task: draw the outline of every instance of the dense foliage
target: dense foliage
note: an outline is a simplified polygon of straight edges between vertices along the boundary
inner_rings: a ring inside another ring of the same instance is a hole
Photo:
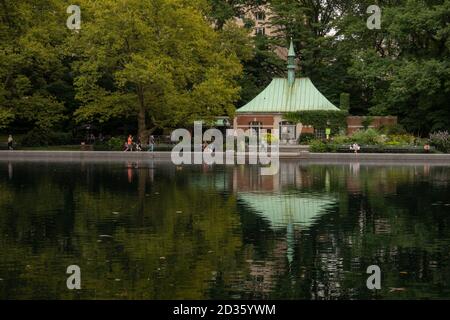
[[[114,135],[140,131],[141,137],[155,130],[185,125],[199,118],[210,119],[217,115],[233,115],[234,110],[256,96],[272,79],[285,73],[285,62],[275,53],[277,46],[286,47],[289,38],[293,38],[298,56],[298,76],[308,76],[330,101],[355,115],[395,115],[408,131],[423,136],[450,128],[450,106],[447,98],[450,92],[450,33],[448,23],[450,19],[450,2],[446,0],[421,0],[377,1],[382,10],[381,30],[369,30],[366,25],[368,7],[374,1],[362,0],[275,0],[269,1],[229,0],[161,0],[149,1],[127,0],[82,0],[78,2],[82,9],[82,26],[79,32],[69,31],[66,26],[68,0],[22,0],[10,1],[2,0],[0,16],[0,130],[4,133],[25,133],[33,129],[46,129],[69,132],[88,122]],[[269,23],[281,31],[276,37],[259,36],[252,37],[254,24],[248,17],[257,10],[259,5],[267,5],[271,11]],[[233,21],[243,16],[244,27],[238,27]]]
[[[100,126],[119,120],[136,127],[142,140],[154,129],[188,125],[199,118],[207,120],[219,115],[233,115],[234,105],[239,98],[242,67],[240,62],[251,58],[253,51],[247,30],[227,23],[219,30],[211,29],[211,22],[207,16],[210,12],[208,1],[159,0],[148,2],[133,0],[104,0],[100,1],[84,0],[78,3],[82,9],[82,29],[76,32],[66,28],[66,1],[47,0],[31,5],[31,1],[21,0],[13,3],[4,2],[0,22],[0,32],[2,39],[0,54],[0,128],[21,129],[25,132],[34,128],[59,129],[69,124],[73,127],[86,123],[93,123]]]
[[[381,30],[369,30],[365,24],[369,15],[365,11],[375,1],[333,0],[328,1],[310,0],[272,0],[272,7],[276,15],[272,24],[279,25],[288,36],[292,36],[299,53],[300,70],[303,75],[309,76],[321,91],[338,106],[340,94],[344,92],[350,93],[350,113],[356,115],[395,115],[409,131],[425,136],[428,132],[450,128],[450,106],[448,102],[448,96],[450,92],[450,34],[448,21],[450,20],[450,2],[446,0],[402,0],[396,1],[384,0],[376,2],[382,9]]]
[[[304,125],[312,126],[316,129],[321,129],[330,128],[334,134],[339,132],[342,129],[346,129],[346,118],[348,115],[346,111],[305,111],[301,112],[288,113],[285,117],[288,120],[295,123],[301,123]]]
[[[449,153],[450,153],[450,135],[448,131],[445,131],[441,132],[437,132],[430,135],[430,144],[435,147],[442,152]]]
[[[450,141],[448,133],[439,133],[431,136],[430,140],[418,138],[410,134],[404,133],[400,134],[394,133],[385,133],[391,131],[387,128],[380,130],[376,130],[371,128],[366,130],[360,130],[355,132],[351,135],[341,135],[333,136],[330,140],[314,139],[309,139],[310,151],[315,152],[353,152],[350,148],[354,143],[358,144],[361,148],[360,152],[395,153],[423,153],[439,151],[442,152],[450,152]],[[432,147],[427,151],[424,146],[429,143]]]

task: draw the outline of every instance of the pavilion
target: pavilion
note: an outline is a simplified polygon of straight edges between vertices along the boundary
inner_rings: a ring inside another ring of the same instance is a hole
[[[295,58],[296,56],[292,40],[291,41],[288,56],[288,65],[287,63],[288,74],[288,78],[274,78],[270,84],[259,94],[252,100],[242,107],[237,110],[233,123],[234,129],[254,129],[259,134],[260,129],[265,129],[269,132],[274,129],[279,129],[281,141],[292,142],[296,141],[301,133],[314,132],[313,128],[304,126],[301,130],[301,124],[290,123],[283,118],[283,115],[290,112],[307,111],[316,111],[320,110],[335,111],[340,110],[327,99],[314,85],[308,77],[295,78],[295,71],[296,67]]]

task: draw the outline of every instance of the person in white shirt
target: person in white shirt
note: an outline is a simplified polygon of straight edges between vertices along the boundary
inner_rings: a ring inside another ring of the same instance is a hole
[[[13,141],[14,141],[12,137],[12,135],[9,135],[7,142],[8,142],[8,148],[9,150],[13,150]]]

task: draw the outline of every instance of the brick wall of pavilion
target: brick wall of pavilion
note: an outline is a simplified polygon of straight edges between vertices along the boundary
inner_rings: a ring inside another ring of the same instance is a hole
[[[368,127],[377,129],[383,126],[389,126],[396,125],[398,121],[397,117],[395,116],[374,116],[373,119],[372,124]],[[351,116],[347,117],[347,134],[351,134],[355,132],[364,128],[362,124],[364,120],[367,117],[361,116]]]

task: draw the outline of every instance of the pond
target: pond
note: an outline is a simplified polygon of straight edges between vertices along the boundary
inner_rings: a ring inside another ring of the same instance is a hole
[[[311,164],[289,161],[280,163],[280,175],[262,177],[257,166],[177,166],[161,162],[130,162],[104,163],[82,162],[13,162],[1,161],[0,166],[0,299],[389,299],[450,298],[450,166],[417,165]],[[71,265],[79,265],[81,272],[81,290],[68,290],[66,269]],[[368,290],[366,268],[377,264],[381,270],[381,290]]]

